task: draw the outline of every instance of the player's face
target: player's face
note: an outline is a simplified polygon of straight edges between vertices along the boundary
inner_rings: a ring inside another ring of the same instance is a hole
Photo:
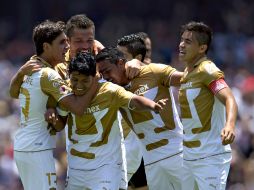
[[[94,28],[92,27],[85,29],[74,28],[73,31],[72,35],[69,39],[70,49],[70,56],[72,57],[76,56],[77,53],[81,51],[86,52],[92,52],[94,41]]]
[[[200,46],[194,34],[195,33],[190,31],[186,31],[182,34],[181,39],[179,46],[179,60],[186,63],[195,63],[200,56]]]
[[[112,82],[119,85],[123,86],[129,83],[126,77],[125,71],[125,67],[124,63],[111,64],[109,60],[103,60],[105,61],[96,62],[97,68],[97,69],[102,75],[105,80]]]
[[[133,56],[129,53],[127,48],[123,46],[117,46],[117,49],[123,53],[126,60],[129,61],[133,59]]]
[[[47,53],[50,54],[51,60],[50,60],[52,64],[57,64],[63,62],[64,62],[65,58],[65,54],[67,51],[69,47],[69,44],[68,44],[66,35],[63,33],[62,33],[54,40],[52,42],[49,46],[48,50],[47,48]]]
[[[74,94],[77,95],[84,95],[90,88],[92,84],[93,78],[95,77],[91,76],[87,76],[76,71],[75,71],[70,74],[70,79],[71,87],[73,91]]]

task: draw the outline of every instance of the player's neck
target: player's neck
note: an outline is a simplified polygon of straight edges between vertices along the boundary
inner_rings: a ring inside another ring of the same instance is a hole
[[[196,56],[194,60],[193,58],[193,60],[186,63],[187,64],[187,68],[188,72],[192,72],[190,71],[194,70],[194,68],[198,65],[196,64],[200,62],[199,61],[205,57],[207,56],[205,54],[201,54],[199,55],[197,57]]]
[[[53,61],[51,57],[46,55],[46,53],[45,55],[44,53],[40,55],[41,58],[48,63],[53,67],[55,67],[58,63],[57,64],[54,60]]]

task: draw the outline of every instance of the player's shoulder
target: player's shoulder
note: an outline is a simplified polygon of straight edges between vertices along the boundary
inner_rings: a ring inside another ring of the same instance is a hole
[[[212,74],[216,72],[220,71],[220,69],[216,66],[214,62],[210,60],[205,60],[201,62],[199,66],[199,71],[204,73],[211,74]]]
[[[107,82],[105,81],[100,83],[99,82],[100,90],[100,91],[115,92],[120,89],[124,89],[124,88],[118,85],[111,82]]]

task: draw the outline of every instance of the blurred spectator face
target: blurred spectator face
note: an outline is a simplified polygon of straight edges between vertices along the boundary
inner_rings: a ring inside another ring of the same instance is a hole
[[[250,105],[254,105],[254,76],[251,76],[249,77],[244,80],[241,88],[243,96],[243,100]]]
[[[73,35],[69,38],[70,50],[70,56],[73,57],[78,53],[76,52],[81,52],[79,51],[86,52],[92,52],[94,41],[95,36],[94,32],[94,28],[92,27],[86,29],[74,28],[72,34]]]

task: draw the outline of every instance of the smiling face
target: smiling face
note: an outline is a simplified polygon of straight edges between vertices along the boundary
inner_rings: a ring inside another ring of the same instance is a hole
[[[106,59],[101,61],[97,62],[96,61],[97,69],[102,75],[105,80],[112,82],[119,85],[123,86],[128,84],[128,80],[125,73],[125,64],[121,62],[123,61],[118,61],[117,64],[114,64],[110,63],[110,61]]]
[[[69,47],[69,44],[67,42],[67,38],[65,34],[63,33],[62,33],[54,40],[53,40],[51,44],[47,43],[45,43],[45,52],[50,60],[49,60],[52,65],[54,65],[60,63],[60,62],[64,62],[65,58],[65,54],[67,51]]]
[[[68,40],[69,40],[70,48],[70,56],[73,57],[79,52],[81,51],[86,52],[92,52],[94,41],[95,36],[94,31],[94,27],[90,27],[86,29],[75,28],[73,29],[72,34]]]
[[[73,71],[70,75],[70,81],[72,90],[75,95],[84,95],[90,88],[92,84],[93,80],[94,77],[90,75],[88,76],[85,75],[80,73],[77,71]]]
[[[184,31],[181,37],[181,40],[179,46],[179,60],[185,63],[190,64],[195,64],[197,60],[205,54],[205,51],[207,47],[206,45],[200,45],[197,40],[195,34],[195,32],[189,31]]]

